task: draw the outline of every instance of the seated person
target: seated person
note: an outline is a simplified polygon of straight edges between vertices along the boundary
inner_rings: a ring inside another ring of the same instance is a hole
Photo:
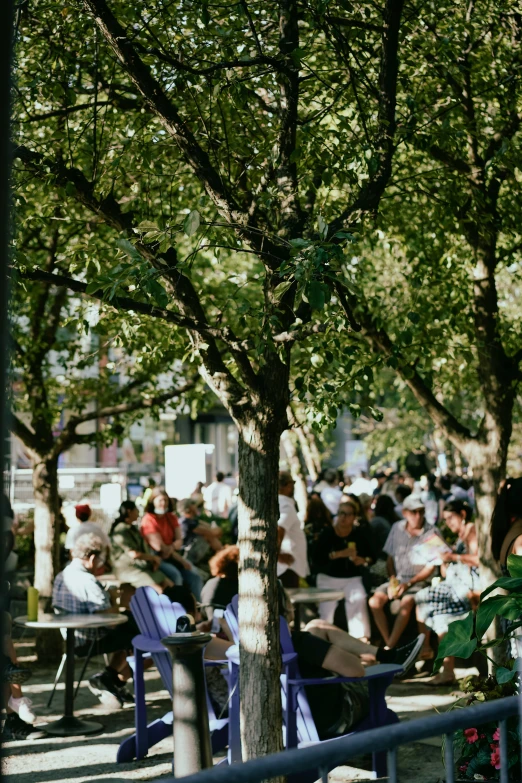
[[[80,535],[93,534],[101,538],[106,548],[110,551],[110,541],[108,536],[98,524],[88,521],[92,514],[92,510],[88,504],[79,504],[75,506],[75,513],[78,523],[70,527],[67,533],[64,547],[67,551],[72,549],[76,540]]]
[[[213,619],[213,608],[226,608],[234,596],[238,594],[238,574],[239,548],[233,544],[224,547],[210,559],[209,565],[212,576],[203,587],[201,594],[201,602],[209,619]]]
[[[392,499],[389,495],[381,494],[376,498],[373,510],[373,514],[370,520],[370,526],[372,530],[372,536],[376,545],[376,552],[378,559],[382,555],[384,546],[393,525],[399,518],[396,513],[395,509],[395,505]]]
[[[443,514],[445,523],[452,532],[457,534],[457,540],[451,551],[446,552],[441,555],[442,562],[441,573],[445,580],[438,584],[426,587],[415,594],[417,620],[420,628],[424,626],[434,631],[441,638],[445,635],[452,620],[470,611],[471,607],[470,597],[479,586],[479,578],[478,569],[479,563],[477,535],[475,525],[471,520],[472,510],[469,504],[462,500],[454,500],[445,504]],[[443,671],[429,681],[430,685],[443,685],[455,683],[455,660],[452,656],[444,659]],[[424,658],[429,656],[425,648]],[[426,640],[430,636],[426,631]]]
[[[388,555],[387,566],[390,581],[377,587],[369,602],[376,624],[387,646],[391,649],[395,647],[407,625],[415,603],[414,594],[426,586],[434,571],[434,565],[427,562],[429,555],[424,547],[427,540],[438,536],[443,550],[446,546],[438,529],[425,524],[423,503],[419,496],[411,494],[405,500],[403,506],[404,520],[394,523],[383,550]],[[400,600],[400,608],[392,630],[390,631],[384,609],[387,603],[395,599]]]
[[[174,584],[160,569],[161,561],[160,557],[150,552],[147,544],[137,528],[134,524],[138,517],[138,510],[134,501],[126,500],[120,506],[119,515],[110,529],[112,571],[121,583],[131,584],[134,588],[149,586],[160,593]]]
[[[219,551],[223,546],[220,540],[224,531],[218,526],[213,526],[204,521],[199,519],[197,504],[193,498],[186,498],[178,503],[178,511],[181,516],[179,522],[181,527],[183,540],[184,556],[196,566],[211,553]]]
[[[398,484],[395,489],[394,492],[396,503],[395,509],[398,516],[402,519],[403,506],[405,499],[412,494],[412,490],[408,485],[404,484]]]
[[[41,734],[31,726],[36,721],[36,715],[33,709],[31,700],[23,694],[21,685],[28,680],[32,674],[31,670],[19,664],[11,635],[11,616],[5,612],[3,623],[3,636],[4,642],[2,670],[2,680],[4,684],[4,701],[6,712],[6,717],[1,737],[2,742],[37,738]]]
[[[368,567],[375,559],[370,527],[367,523],[359,524],[356,520],[356,507],[352,501],[343,501],[339,506],[338,514],[332,526],[324,529],[313,546],[312,557],[313,568],[317,575],[316,587],[343,590],[345,597],[345,607],[349,633],[354,637],[369,639],[371,631],[367,603],[367,594],[363,579]],[[320,618],[332,623],[338,601],[333,601],[320,602],[319,610]]]
[[[362,642],[324,620],[317,619],[309,623],[303,631],[294,631],[291,638],[297,655],[300,672],[303,677],[326,678],[336,675],[346,677],[363,678],[365,673],[365,665],[380,663],[396,664],[403,667],[403,675],[414,664],[422,647],[424,638],[422,634],[409,644],[394,650],[387,650]],[[306,692],[320,739],[346,733],[349,728],[363,718],[368,709],[368,697],[364,683],[344,683],[342,684],[318,685],[307,687]],[[281,614],[290,623],[293,618],[293,607],[279,583],[279,601]],[[225,621],[221,622],[230,640],[231,634]]]
[[[155,554],[161,558],[160,570],[177,585],[186,584],[194,595],[199,599],[201,593],[202,581],[200,576],[194,569],[193,564],[181,555],[178,550],[182,548],[182,533],[177,516],[173,512],[172,502],[166,492],[160,488],[155,488],[151,493],[139,530]]]
[[[56,613],[73,614],[116,613],[118,608],[112,605],[111,596],[97,580],[95,574],[104,563],[104,543],[101,538],[92,534],[86,534],[77,538],[71,552],[71,561],[56,577],[53,588],[52,604]],[[134,697],[126,690],[126,683],[132,673],[126,659],[132,650],[132,639],[140,632],[131,615],[127,614],[128,620],[126,624],[111,628],[88,628],[75,630],[75,653],[81,657],[88,654],[93,638],[95,641],[94,654],[111,654],[108,665],[103,672],[98,673],[89,679],[89,689],[103,701],[110,695],[118,700],[121,706],[126,702],[134,702]]]

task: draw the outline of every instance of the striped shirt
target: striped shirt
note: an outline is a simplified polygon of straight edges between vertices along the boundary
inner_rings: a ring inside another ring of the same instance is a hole
[[[74,559],[56,577],[53,588],[52,606],[57,614],[93,614],[110,608],[111,604],[110,597],[101,584],[85,567],[80,559]],[[75,638],[76,646],[81,646],[95,639],[101,638],[106,634],[108,629],[98,628],[75,630]]]
[[[402,582],[406,582],[415,576],[428,564],[429,556],[422,546],[427,540],[437,536],[443,541],[442,534],[433,526],[425,524],[420,536],[413,536],[406,529],[406,519],[393,524],[384,547],[384,552],[393,558],[397,578]]]

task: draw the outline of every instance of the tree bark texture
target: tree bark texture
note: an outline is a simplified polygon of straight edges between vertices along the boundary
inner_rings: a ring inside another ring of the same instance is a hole
[[[241,724],[242,753],[245,760],[282,750],[282,715],[279,677],[281,664],[276,566],[277,562],[278,476],[281,430],[276,420],[271,428],[269,422],[262,428],[254,425],[240,428],[239,451],[239,534],[240,562],[239,591]]]
[[[58,489],[58,475],[57,458],[48,460],[43,459],[35,464],[33,468],[33,489],[35,502],[34,521],[35,565],[34,585],[39,591],[42,600],[51,598],[54,578],[60,567],[60,556],[59,540],[61,524],[61,500]]]

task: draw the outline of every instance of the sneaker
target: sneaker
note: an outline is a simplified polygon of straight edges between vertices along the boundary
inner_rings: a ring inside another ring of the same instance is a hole
[[[88,686],[92,693],[97,696],[102,703],[108,706],[123,706],[125,700],[121,693],[121,688],[117,686],[108,672],[104,670],[89,678],[88,682]]]
[[[11,684],[23,684],[31,677],[32,671],[28,668],[17,663],[13,663],[7,656],[4,656],[3,671],[2,678],[3,682]]]
[[[118,689],[118,694],[123,703],[130,703],[134,704],[135,700],[134,696],[128,689],[124,684],[123,686]]]
[[[44,736],[44,732],[36,730],[32,726],[21,719],[18,714],[13,712],[8,714],[5,720],[1,738],[2,742],[22,740],[32,739],[36,739]]]
[[[424,634],[420,634],[417,638],[408,644],[391,651],[389,651],[395,653],[395,659],[393,662],[403,666],[403,671],[396,676],[396,679],[404,679],[407,675],[409,671],[414,665],[420,654],[424,642],[425,636]]]
[[[13,712],[18,714],[21,719],[26,723],[30,724],[34,724],[36,720],[36,715],[32,709],[32,702],[28,697],[23,697],[16,699],[11,696],[8,702],[8,706]]]

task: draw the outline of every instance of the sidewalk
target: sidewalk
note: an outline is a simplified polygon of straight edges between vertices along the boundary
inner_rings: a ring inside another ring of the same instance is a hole
[[[115,761],[117,748],[123,738],[133,733],[133,706],[112,712],[92,695],[84,682],[78,694],[74,710],[78,716],[100,721],[105,727],[104,733],[85,738],[67,738],[47,737],[37,740],[6,743],[3,750],[2,772],[7,783],[121,783],[128,781],[148,781],[172,777],[172,738],[167,738],[153,748],[144,761],[118,765]],[[405,721],[444,711],[454,703],[460,694],[450,688],[429,688],[421,678],[391,686],[389,705]],[[403,747],[399,752],[399,780],[403,783],[442,783],[445,777],[441,756],[441,740],[440,738]],[[59,684],[51,709],[45,707],[52,685],[56,669],[36,668],[33,676],[23,690],[32,699],[39,718],[37,724],[60,718],[63,702],[63,684]],[[169,698],[156,671],[146,673],[149,721],[162,716],[170,707]],[[339,767],[331,773],[330,780],[334,783],[368,780],[368,773],[359,767]],[[21,660],[31,661],[32,643],[17,644]],[[101,659],[90,663],[87,677],[98,671],[97,664],[104,667]],[[368,768],[366,760],[353,762]],[[470,672],[460,669],[456,674],[463,676]]]

